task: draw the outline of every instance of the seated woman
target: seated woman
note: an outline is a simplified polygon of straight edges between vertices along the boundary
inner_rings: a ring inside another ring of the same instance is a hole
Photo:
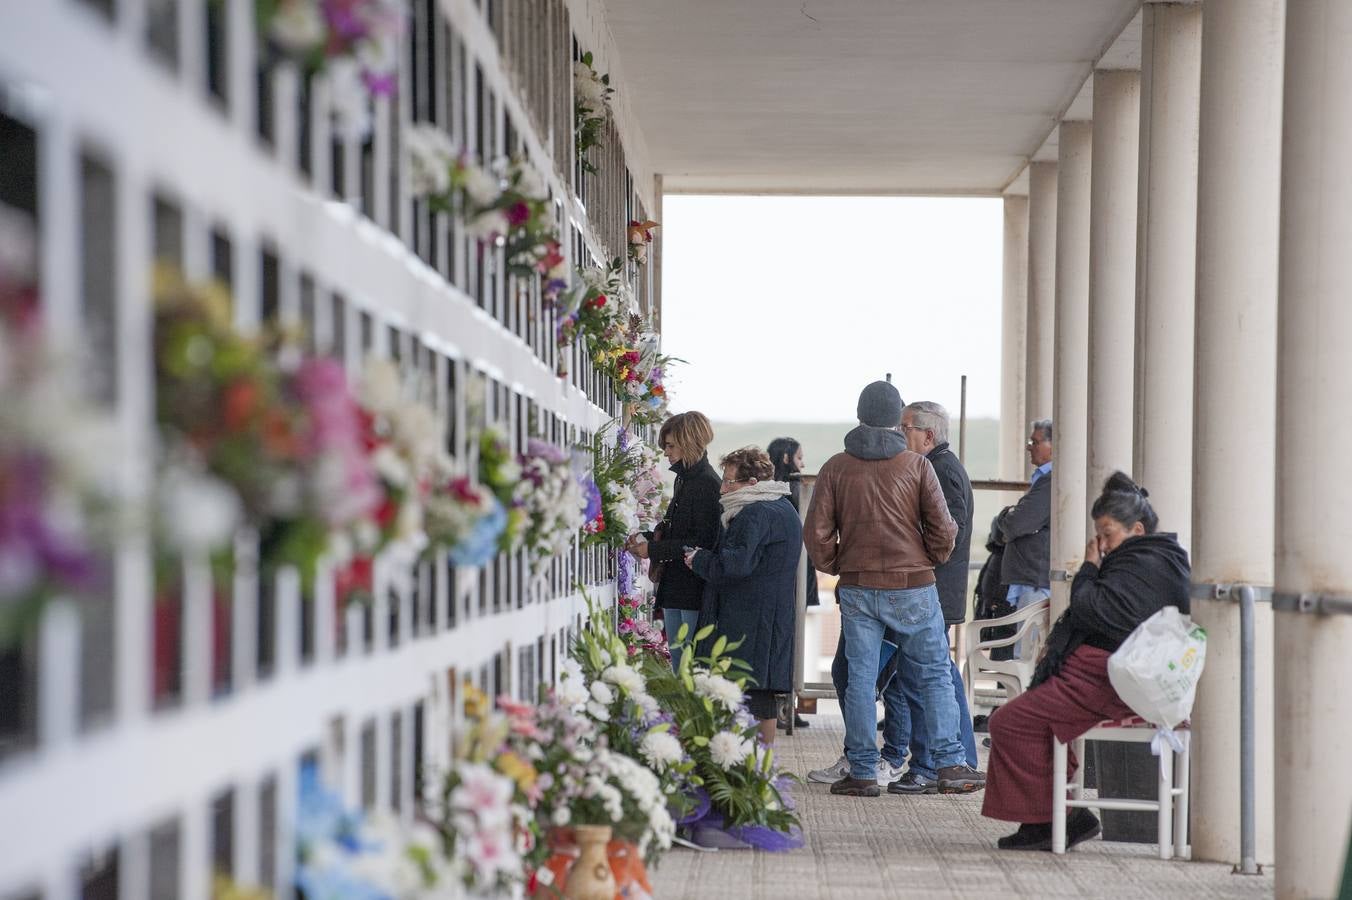
[[[695,549],[685,555],[687,565],[707,584],[700,625],[712,624],[730,641],[743,641],[731,654],[750,665],[747,699],[748,709],[758,719],[761,742],[772,745],[776,731],[776,695],[791,691],[797,569],[802,551],[801,521],[789,500],[789,484],[772,480],[774,469],[766,452],[750,446],[722,457],[722,529],[714,551]]]
[[[1147,492],[1120,471],[1110,477],[1092,508],[1096,537],[1086,546],[1085,559],[1072,583],[1070,605],[1053,627],[1030,689],[996,711],[990,718],[991,750],[982,815],[1021,824],[1018,831],[997,841],[1000,849],[1049,850],[1051,846],[1052,736],[1067,744],[1102,720],[1127,718],[1133,713],[1116,694],[1107,675],[1107,659],[1140,624],[1165,606],[1175,606],[1185,613],[1189,611],[1190,563],[1174,534],[1156,533],[1158,519],[1147,500]],[[1067,847],[1099,834],[1098,819],[1086,809],[1075,809],[1067,820]],[[1071,773],[1078,762],[1070,755]]]

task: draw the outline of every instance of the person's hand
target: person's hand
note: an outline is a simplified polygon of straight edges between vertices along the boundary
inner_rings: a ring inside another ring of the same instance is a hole
[[[693,561],[699,549],[692,549],[684,552],[684,560],[687,567],[693,569]]]
[[[636,536],[631,538],[626,545],[626,549],[635,556],[641,559],[649,559],[649,550],[647,541]]]
[[[1097,566],[1101,563],[1101,557],[1097,537],[1092,539],[1087,543],[1085,551],[1084,560],[1087,563],[1091,563]]]

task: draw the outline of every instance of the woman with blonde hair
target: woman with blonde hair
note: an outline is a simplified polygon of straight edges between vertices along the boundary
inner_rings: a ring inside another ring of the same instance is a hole
[[[676,476],[674,492],[663,519],[654,531],[631,537],[626,547],[638,557],[651,560],[656,585],[656,606],[662,610],[664,630],[671,649],[673,666],[679,667],[683,646],[679,638],[682,625],[687,626],[686,642],[693,640],[704,592],[704,581],[680,563],[685,547],[712,548],[718,536],[720,512],[719,495],[721,479],[707,459],[707,447],[714,435],[711,424],[704,414],[692,411],[671,416],[659,430],[659,444]]]

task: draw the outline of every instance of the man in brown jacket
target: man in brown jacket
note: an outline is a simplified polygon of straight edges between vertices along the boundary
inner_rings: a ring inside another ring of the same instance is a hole
[[[860,426],[847,433],[844,452],[834,455],[820,470],[805,525],[804,542],[816,569],[840,576],[837,592],[850,677],[842,703],[846,729],[845,746],[851,772],[830,787],[833,794],[878,797],[875,685],[883,633],[889,628],[899,637],[899,665],[909,667],[921,695],[941,793],[965,793],[984,787],[984,775],[965,764],[942,613],[933,568],[949,559],[957,531],[933,467],[926,457],[908,450],[905,438],[898,431],[903,405],[897,389],[888,382],[873,382],[861,392],[857,409]]]

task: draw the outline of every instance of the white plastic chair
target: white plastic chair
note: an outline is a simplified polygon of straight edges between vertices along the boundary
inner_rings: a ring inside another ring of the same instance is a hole
[[[1024,691],[1030,682],[1050,625],[1050,600],[1042,599],[1001,618],[974,620],[965,624],[965,644],[968,649],[966,653],[964,678],[969,710],[973,708],[975,699],[975,681],[977,677],[992,678],[1005,690],[1007,700],[1012,700]],[[1022,658],[1009,660],[991,660],[989,650],[1013,645],[1022,640]],[[1011,625],[1019,626],[1012,636],[979,641],[979,637],[982,630]],[[1035,636],[1030,638],[1029,633],[1035,630]]]
[[[1066,824],[1068,808],[1097,808],[1101,810],[1153,811],[1157,813],[1157,835],[1159,858],[1165,860],[1175,857],[1189,859],[1191,849],[1187,839],[1189,807],[1190,753],[1190,723],[1179,724],[1173,731],[1182,749],[1178,752],[1166,742],[1155,740],[1157,728],[1136,716],[1126,720],[1101,722],[1073,741],[1079,765],[1074,781],[1067,785],[1067,747],[1053,736],[1053,854],[1066,853]],[[1152,743],[1160,749],[1156,800],[1106,798],[1101,796],[1095,799],[1084,799],[1084,745],[1086,740],[1144,743]],[[1072,796],[1067,798],[1068,786]]]

